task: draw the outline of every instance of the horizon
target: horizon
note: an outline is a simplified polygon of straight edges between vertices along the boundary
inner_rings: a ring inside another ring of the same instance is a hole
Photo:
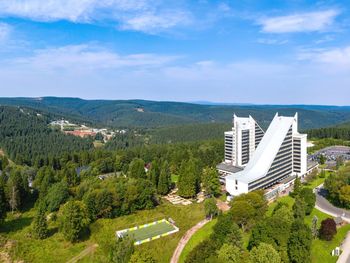
[[[321,104],[277,104],[255,103],[250,103],[230,102],[226,102],[204,101],[185,101],[157,100],[137,98],[123,99],[114,98],[110,99],[98,98],[94,98],[72,97],[48,96],[30,97],[23,97],[11,96],[7,97],[1,96],[0,98],[5,99],[27,99],[38,100],[47,98],[64,99],[77,99],[87,101],[142,101],[157,102],[178,103],[193,104],[197,105],[214,106],[241,106],[245,107],[254,106],[299,106],[322,107],[350,107],[349,105]]]
[[[214,101],[218,103],[305,105],[345,105],[349,102],[350,70],[350,10],[346,1],[338,0],[327,2],[276,1],[272,3],[243,1],[236,3],[225,1],[179,1],[173,2],[145,0],[133,2],[117,0],[68,1],[56,0],[41,2],[37,0],[18,0],[0,2],[0,74],[2,97],[41,97],[48,94],[59,97],[81,97],[86,99],[103,98],[131,99],[138,97],[148,100],[163,101]]]

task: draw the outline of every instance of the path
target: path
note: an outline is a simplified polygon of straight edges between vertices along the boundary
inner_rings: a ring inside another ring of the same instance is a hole
[[[68,261],[66,262],[69,263],[73,263],[77,262],[81,259],[88,255],[89,254],[93,253],[96,249],[98,246],[98,244],[93,244],[89,246],[85,249],[79,254]]]
[[[210,221],[211,220],[205,219],[204,219],[197,224],[186,232],[186,233],[181,239],[178,244],[177,248],[176,248],[172,257],[170,263],[178,263],[179,258],[185,246],[195,232],[197,231]]]
[[[346,210],[333,206],[325,197],[326,193],[324,189],[323,188],[323,184],[320,185],[314,189],[315,195],[316,193],[316,201],[315,208],[321,211],[322,212],[332,216],[335,217],[341,216],[342,219],[347,222],[350,223],[350,212]],[[349,231],[341,246],[342,252],[337,261],[337,263],[349,263],[350,261],[350,231]]]

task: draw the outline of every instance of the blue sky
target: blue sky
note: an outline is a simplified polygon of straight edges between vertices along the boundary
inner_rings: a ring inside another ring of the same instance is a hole
[[[213,1],[205,0],[48,0],[0,0],[0,96],[65,96],[92,99],[141,99],[187,101],[207,101],[241,103],[278,104],[324,104],[349,105],[350,91],[350,8],[348,1],[311,1],[291,0],[287,1],[267,0]]]

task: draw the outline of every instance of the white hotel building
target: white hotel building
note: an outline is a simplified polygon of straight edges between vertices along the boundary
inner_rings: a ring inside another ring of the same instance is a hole
[[[298,116],[296,113],[294,117],[286,117],[276,114],[266,132],[265,133],[251,116],[247,118],[240,118],[234,115],[232,131],[225,132],[225,161],[217,166],[220,173],[223,177],[226,185],[227,192],[233,196],[259,189],[265,189],[282,182],[287,182],[294,178],[304,176],[307,172],[307,135],[298,133]]]

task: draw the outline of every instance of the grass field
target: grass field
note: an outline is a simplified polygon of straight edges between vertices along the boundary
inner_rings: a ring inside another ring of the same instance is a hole
[[[138,226],[136,229],[135,227],[116,232],[122,234],[120,235],[124,235],[126,234],[131,236],[136,240],[135,244],[140,244],[139,242],[145,241],[146,240],[150,241],[154,238],[162,236],[167,234],[171,232],[177,232],[179,228],[177,228],[165,220],[162,220],[158,221],[153,222],[155,223],[151,223],[144,225]]]
[[[135,247],[136,250],[149,252],[158,263],[168,263],[181,237],[192,227],[198,222],[205,218],[203,204],[194,204],[187,206],[176,206],[165,203],[151,210],[138,211],[130,215],[120,217],[113,219],[100,219],[90,225],[90,234],[85,237],[82,241],[74,244],[65,241],[62,234],[58,231],[56,222],[49,223],[50,234],[49,238],[42,240],[37,240],[30,237],[30,224],[35,214],[35,210],[31,209],[21,214],[18,218],[9,214],[4,224],[0,228],[0,236],[13,241],[13,247],[11,251],[11,256],[15,259],[27,262],[49,263],[54,262],[66,262],[80,253],[87,247],[97,243],[99,246],[95,252],[83,258],[78,262],[108,262],[109,248],[115,239],[115,230],[129,228],[132,226],[141,225],[162,218],[167,218],[171,217],[179,228],[179,232],[173,234]]]

